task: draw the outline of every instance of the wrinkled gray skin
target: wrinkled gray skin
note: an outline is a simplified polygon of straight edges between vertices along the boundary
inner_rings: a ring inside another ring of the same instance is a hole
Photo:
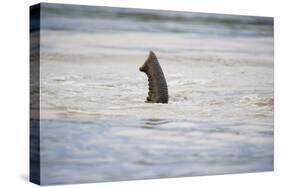
[[[168,89],[167,85],[166,80],[161,67],[154,52],[150,51],[150,53],[147,59],[143,65],[139,68],[140,71],[145,73],[148,77],[148,81],[149,89],[147,100],[146,102],[153,103],[168,103]]]

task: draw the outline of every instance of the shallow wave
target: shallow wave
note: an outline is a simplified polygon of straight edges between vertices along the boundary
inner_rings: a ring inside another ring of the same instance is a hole
[[[176,79],[178,80],[173,80],[169,82],[168,81],[168,86],[172,86],[170,87],[177,86],[184,86],[199,85],[204,85],[212,81],[210,80],[204,80],[188,79]]]
[[[89,182],[151,178],[220,174],[272,170],[273,166],[273,129],[265,124],[249,124],[246,122],[236,122],[228,123],[217,121],[191,121],[187,119],[145,119],[131,118],[119,119],[115,119],[98,120],[90,122],[45,120],[41,121],[41,146],[40,150],[41,154],[41,172],[43,173],[42,180],[42,184],[69,183]]]
[[[145,21],[162,21],[185,22],[204,22],[208,23],[229,24],[231,25],[236,24],[241,24],[264,25],[272,25],[273,21],[270,17],[245,16],[221,14],[201,13],[195,13],[176,11],[151,10],[147,9],[125,8],[117,8],[97,6],[85,6],[54,4],[44,4],[45,12],[48,16],[55,16],[64,15],[70,18],[100,18],[123,19],[129,19]]]
[[[41,29],[64,31],[89,32],[115,32],[130,31],[139,32],[139,31],[154,32],[190,33],[190,32],[207,35],[218,34],[228,36],[268,36],[272,35],[273,29],[273,19],[268,17],[262,17],[231,15],[194,13],[170,11],[135,9],[119,8],[99,7],[95,6],[59,5],[43,4],[44,10],[44,15],[41,21]],[[216,29],[220,26],[220,30]]]
[[[258,107],[267,107],[271,110],[273,110],[274,106],[274,98],[272,96],[268,96],[264,97],[264,96],[251,95],[247,95],[247,96],[240,97],[240,98],[239,102],[243,104],[250,105],[254,105]]]

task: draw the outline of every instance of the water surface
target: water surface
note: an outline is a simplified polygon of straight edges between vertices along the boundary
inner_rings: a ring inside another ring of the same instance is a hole
[[[265,171],[273,170],[273,18],[208,14],[131,9],[43,4],[41,28],[41,83],[40,87],[42,120],[40,129],[41,139],[41,179],[43,184],[75,183],[189,176]],[[166,77],[169,90],[169,104],[152,104],[144,103],[148,90],[146,75],[138,71],[151,49],[156,53]]]

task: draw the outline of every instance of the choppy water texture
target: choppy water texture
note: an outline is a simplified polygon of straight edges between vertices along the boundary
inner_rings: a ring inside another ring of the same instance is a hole
[[[41,84],[40,89],[41,101],[41,179],[43,184],[52,184],[92,182],[204,175],[247,172],[268,171],[273,170],[273,18],[191,13],[144,10],[43,4],[41,29]],[[146,76],[138,70],[148,55],[149,50],[153,50],[157,55],[166,77],[169,90],[169,104],[152,104],[144,103],[148,90]]]

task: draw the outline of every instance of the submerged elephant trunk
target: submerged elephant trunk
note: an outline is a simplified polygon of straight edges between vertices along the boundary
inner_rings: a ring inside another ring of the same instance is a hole
[[[150,52],[149,56],[145,62],[139,69],[140,71],[145,73],[148,77],[148,81],[149,89],[147,100],[146,102],[155,103],[168,103],[168,89],[166,81],[164,74],[155,54],[151,51]]]

